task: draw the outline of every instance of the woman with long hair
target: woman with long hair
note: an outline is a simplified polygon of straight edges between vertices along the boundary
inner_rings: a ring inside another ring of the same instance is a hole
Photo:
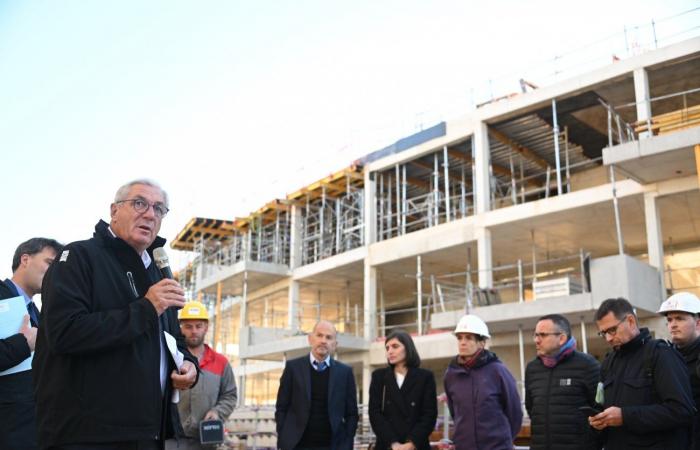
[[[434,429],[437,413],[436,387],[434,377],[431,371],[420,368],[420,357],[409,334],[401,330],[397,330],[386,336],[385,345],[388,366],[373,371],[369,393],[369,415],[371,426],[377,438],[375,446],[376,450],[430,450],[429,435]]]

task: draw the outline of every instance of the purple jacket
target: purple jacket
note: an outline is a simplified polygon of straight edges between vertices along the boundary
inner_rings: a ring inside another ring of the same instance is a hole
[[[514,438],[520,430],[523,415],[520,399],[514,378],[494,353],[484,350],[474,367],[468,369],[457,363],[456,358],[452,360],[445,374],[444,383],[449,409],[455,425],[453,441],[457,450],[512,450]]]

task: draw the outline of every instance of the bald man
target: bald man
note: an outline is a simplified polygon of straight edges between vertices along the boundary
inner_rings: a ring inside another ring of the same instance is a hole
[[[277,399],[275,416],[278,436],[277,448],[283,450],[324,450],[352,450],[358,419],[355,379],[351,367],[330,358],[337,345],[337,333],[333,324],[327,321],[320,321],[314,327],[308,338],[310,353],[299,358],[287,361],[280,382]]]

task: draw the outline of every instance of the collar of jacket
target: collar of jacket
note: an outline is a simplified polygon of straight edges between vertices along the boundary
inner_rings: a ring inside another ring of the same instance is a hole
[[[119,264],[126,274],[131,273],[137,290],[136,294],[140,297],[145,295],[152,283],[147,274],[147,271],[140,256],[135,249],[119,237],[113,237],[108,228],[108,224],[100,219],[95,228],[94,238],[98,240],[104,247],[111,250]],[[151,256],[154,249],[163,246],[166,241],[161,237],[157,237],[147,250]]]
[[[101,240],[105,246],[121,250],[126,248],[131,249],[134,253],[138,254],[132,247],[119,237],[113,237],[109,230],[109,225],[101,219],[95,226],[94,237]],[[166,242],[164,238],[157,236],[152,244],[148,247],[147,251],[151,257],[154,249],[159,247],[163,247]]]
[[[700,337],[699,337],[687,346],[683,347],[679,347],[675,345],[674,346],[681,354],[686,362],[689,362],[698,359],[700,351]]]
[[[630,341],[620,346],[619,352],[624,353],[630,352],[635,350],[639,347],[644,345],[646,342],[652,338],[648,328],[644,327],[645,328],[640,328],[640,333]]]
[[[455,356],[451,361],[448,367],[448,370],[460,371],[467,372],[467,373],[471,370],[477,369],[497,360],[498,362],[498,358],[496,354],[486,349],[484,349],[471,369],[466,368],[465,366],[459,363],[459,356]]]

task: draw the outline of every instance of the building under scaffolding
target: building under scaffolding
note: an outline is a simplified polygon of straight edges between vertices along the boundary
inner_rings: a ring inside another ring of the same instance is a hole
[[[382,337],[401,327],[413,333],[424,365],[439,379],[456,347],[451,331],[466,310],[478,314],[489,324],[493,337],[489,343],[522,385],[526,363],[536,355],[531,337],[537,318],[547,313],[562,313],[570,319],[582,349],[601,359],[607,348],[596,336],[592,315],[604,298],[623,296],[631,300],[644,324],[663,337],[666,329],[654,313],[665,295],[681,290],[700,292],[700,191],[697,184],[700,160],[700,39],[694,39],[617,62],[599,70],[547,87],[540,87],[483,105],[462,119],[442,123],[369,154],[345,168],[234,221],[193,218],[173,242],[173,248],[192,251],[192,263],[180,273],[191,295],[209,303],[215,316],[211,340],[235,362],[241,402],[247,406],[273,405],[284,360],[307,353],[306,333],[319,318],[334,322],[339,332],[338,357],[354,367],[362,404],[367,404],[370,371],[385,364]]]

